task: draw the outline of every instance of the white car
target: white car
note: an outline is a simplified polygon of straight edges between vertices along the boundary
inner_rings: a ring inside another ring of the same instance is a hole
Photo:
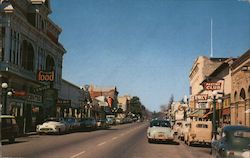
[[[65,133],[68,129],[68,128],[63,119],[61,118],[48,118],[43,124],[39,125],[37,125],[37,130],[36,128],[37,133],[41,134],[42,133],[53,133],[58,134]]]
[[[173,141],[174,139],[174,132],[172,131],[170,122],[166,120],[161,120],[155,119],[150,122],[150,128],[149,126],[147,130],[147,134],[148,142],[150,143],[154,141],[162,141],[160,142],[167,141]]]

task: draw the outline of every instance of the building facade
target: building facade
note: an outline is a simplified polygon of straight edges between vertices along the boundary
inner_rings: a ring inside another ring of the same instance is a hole
[[[47,16],[52,13],[49,0],[9,0],[7,1],[2,1],[1,8],[0,35],[0,69],[1,83],[8,83],[8,89],[1,89],[2,93],[1,103],[4,103],[3,109],[5,113],[15,115],[21,131],[25,132],[35,130],[35,126],[39,123],[46,117],[51,116],[55,116],[56,112],[56,105],[58,94],[62,81],[62,66],[63,56],[66,52],[65,50],[59,41],[59,36],[62,30]],[[15,91],[14,95],[11,97],[3,97],[6,91],[11,88]]]
[[[199,56],[195,61],[193,65],[189,75],[190,87],[190,95],[189,106],[192,112],[193,111],[196,109],[200,109],[201,108],[205,109],[209,108],[207,103],[208,95],[209,95],[207,91],[204,91],[202,86],[202,82],[207,79],[208,76],[225,60],[227,59],[225,58],[211,58],[203,56]]]
[[[249,115],[250,103],[250,50],[248,50],[248,51],[238,58],[232,65],[231,69],[232,73],[232,77],[231,102],[231,124],[235,125],[240,124],[250,126],[250,119]]]
[[[58,99],[56,107],[57,107],[57,111],[56,115],[59,117],[70,117],[81,118],[83,114],[84,111],[81,105],[83,104],[83,99],[82,89],[78,86],[77,86],[70,82],[63,79],[62,80],[62,84],[58,94]]]

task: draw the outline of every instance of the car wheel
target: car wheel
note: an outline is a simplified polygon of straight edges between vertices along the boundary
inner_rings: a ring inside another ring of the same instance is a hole
[[[152,140],[148,138],[148,143],[152,143]]]
[[[10,143],[14,143],[15,141],[15,137],[13,135],[10,139],[9,137],[9,141]]]
[[[61,129],[59,127],[58,131],[58,135],[62,134],[61,133]]]

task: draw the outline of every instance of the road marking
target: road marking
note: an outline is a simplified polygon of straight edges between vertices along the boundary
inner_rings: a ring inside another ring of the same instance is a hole
[[[87,151],[83,151],[81,152],[70,157],[70,158],[74,158],[79,156],[85,153]]]
[[[101,143],[97,145],[100,146],[106,144],[106,142],[103,142]]]
[[[112,140],[114,140],[118,138],[119,137],[113,137]]]
[[[122,133],[121,136],[124,136],[124,133]]]

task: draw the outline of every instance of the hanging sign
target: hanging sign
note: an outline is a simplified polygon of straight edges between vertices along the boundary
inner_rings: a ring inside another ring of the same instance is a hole
[[[221,83],[219,82],[207,82],[203,84],[204,89],[207,90],[220,90],[221,88]]]

